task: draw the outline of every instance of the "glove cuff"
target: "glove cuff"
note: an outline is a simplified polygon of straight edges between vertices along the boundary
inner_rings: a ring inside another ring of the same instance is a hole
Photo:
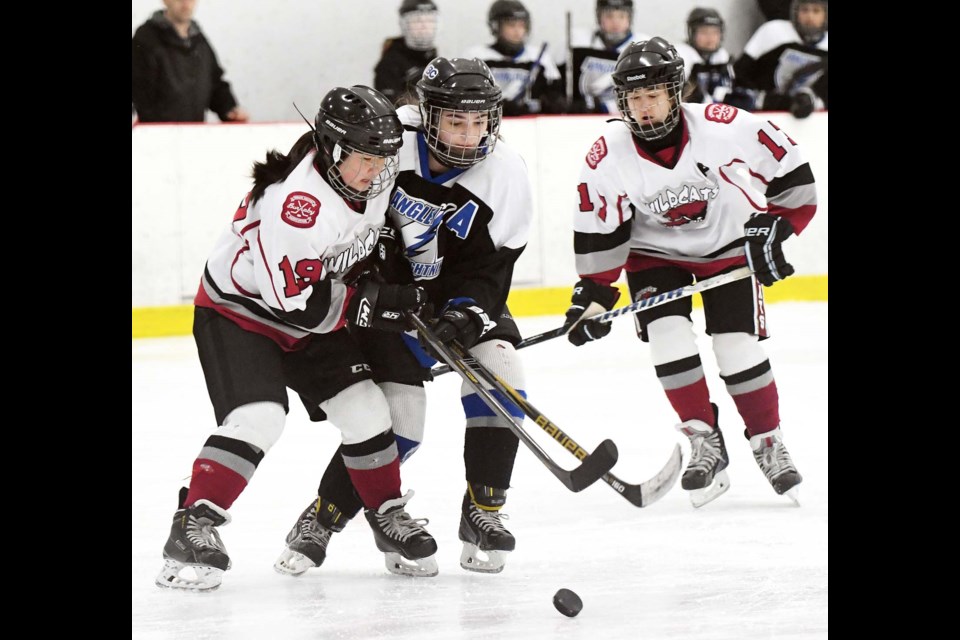
[[[592,302],[596,302],[603,306],[608,311],[612,309],[620,295],[620,291],[615,287],[606,285],[602,285],[589,278],[582,278],[575,287],[582,289],[582,295]],[[574,299],[578,295],[574,293]]]

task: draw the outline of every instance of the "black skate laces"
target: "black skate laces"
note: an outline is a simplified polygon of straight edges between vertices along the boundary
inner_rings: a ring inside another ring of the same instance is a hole
[[[483,531],[488,533],[493,531],[505,533],[509,533],[500,519],[509,520],[509,515],[498,511],[487,511],[479,508],[475,503],[471,502],[470,507],[470,519]]]

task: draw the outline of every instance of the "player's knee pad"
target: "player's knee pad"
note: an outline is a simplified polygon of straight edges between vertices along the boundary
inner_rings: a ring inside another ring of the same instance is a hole
[[[282,405],[274,402],[256,402],[243,405],[230,412],[216,432],[217,435],[245,442],[256,447],[265,453],[277,442],[284,428],[286,414]]]
[[[390,382],[384,382],[379,385],[386,399],[389,409],[394,434],[396,438],[401,462],[405,461],[416,451],[423,439],[426,414],[426,396],[424,387]]]
[[[685,317],[679,316],[666,316],[653,321],[647,326],[647,334],[649,339],[651,358],[654,365],[659,365],[680,360],[698,355],[699,351],[696,342],[696,336],[693,331],[693,323]]]
[[[511,343],[501,340],[489,340],[474,346],[471,350],[472,355],[489,370],[525,397],[525,371],[522,365],[522,361]],[[463,382],[461,388],[461,402],[463,406],[467,427],[495,427],[510,428],[510,423],[488,407],[471,386]],[[525,414],[521,409],[511,402],[505,402],[504,407],[513,417],[515,422],[521,422]]]
[[[391,426],[389,406],[382,391],[372,380],[364,380],[348,387],[320,405],[330,421],[341,431],[343,444],[357,444],[386,431]]]
[[[513,388],[519,390],[525,389],[525,371],[518,353],[513,345],[507,341],[494,339],[477,344],[470,351],[475,358],[488,369],[502,379]],[[464,383],[462,387],[462,396],[472,392],[470,387]]]
[[[730,375],[742,372],[758,365],[767,360],[765,351],[759,342],[758,336],[743,332],[713,334],[713,348],[721,375]]]

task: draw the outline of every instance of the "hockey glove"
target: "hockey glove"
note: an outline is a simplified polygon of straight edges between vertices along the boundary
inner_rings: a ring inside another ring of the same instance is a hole
[[[426,300],[426,293],[422,288],[412,285],[397,285],[378,282],[373,275],[364,275],[356,283],[356,292],[350,299],[347,309],[347,321],[355,326],[393,332],[402,332],[409,329],[404,313],[408,311],[417,311]]]
[[[564,324],[569,342],[579,347],[587,342],[603,338],[611,332],[611,323],[603,323],[586,319],[612,309],[620,295],[619,289],[609,286],[604,286],[589,278],[583,278],[574,287],[570,306],[567,311]]]
[[[776,216],[761,213],[752,215],[744,226],[746,241],[746,256],[750,267],[761,284],[768,286],[793,274],[795,270],[785,259],[781,243],[795,232],[788,221]]]
[[[460,299],[456,302],[452,301],[446,305],[432,327],[432,331],[439,341],[446,343],[456,338],[464,348],[469,349],[476,344],[480,337],[496,325],[490,321],[486,312],[474,303],[473,299]],[[442,360],[439,354],[435,352],[426,340],[421,336],[420,341],[422,346],[430,355],[438,360]]]
[[[792,115],[798,119],[804,119],[811,115],[815,107],[815,96],[812,90],[808,88],[803,88],[791,94],[791,101],[789,109]]]

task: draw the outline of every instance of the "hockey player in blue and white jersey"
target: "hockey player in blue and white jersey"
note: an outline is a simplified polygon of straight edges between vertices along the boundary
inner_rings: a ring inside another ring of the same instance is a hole
[[[462,57],[481,59],[489,66],[497,84],[503,92],[503,115],[510,116],[543,113],[561,113],[565,111],[565,89],[560,73],[546,44],[528,42],[531,26],[530,14],[524,5],[517,0],[495,0],[488,12],[488,25],[496,41],[491,45],[479,45],[470,48]]]
[[[613,285],[624,269],[632,299],[640,300],[749,264],[755,275],[702,293],[706,325],[723,380],[743,420],[755,460],[776,492],[795,498],[801,478],[782,441],[777,384],[761,343],[768,335],[762,288],[793,274],[781,245],[790,235],[802,233],[817,209],[814,177],[797,144],[773,123],[728,105],[680,103],[685,63],[666,40],[656,37],[629,45],[620,56],[613,76],[623,121],[608,121],[586,156],[576,191],[574,245],[579,276],[567,314],[568,340],[578,346],[607,335],[612,325],[584,319],[613,307],[620,293]],[[635,314],[639,338],[648,343],[658,378],[681,423],[677,428],[691,440],[691,456],[681,482],[697,507],[726,491],[728,456],[705,379],[691,319],[692,299],[685,298]]]
[[[417,86],[420,107],[404,106],[397,111],[406,129],[396,186],[392,194],[387,224],[395,234],[383,233],[375,256],[381,275],[390,283],[422,286],[437,313],[428,316],[437,337],[446,342],[457,338],[476,358],[523,395],[525,387],[524,372],[514,346],[521,337],[506,305],[515,263],[527,244],[533,209],[527,166],[517,152],[497,138],[502,114],[502,93],[486,63],[478,59],[437,57],[426,68]],[[515,549],[515,537],[503,525],[502,515],[519,442],[506,421],[490,410],[469,386],[461,386],[461,400],[466,420],[464,455],[466,487],[461,506],[459,537],[463,544],[460,562],[464,569],[493,573],[503,570],[506,554]],[[422,350],[416,337],[357,329],[374,377],[389,402],[401,460],[412,454],[423,440],[426,406],[424,382],[433,379],[429,368],[437,361]],[[287,547],[274,566],[281,573],[297,575],[323,562],[329,540],[361,506],[345,472],[343,456],[333,456],[320,482],[319,492],[287,536]],[[523,411],[508,401],[503,404],[519,422]]]
[[[828,0],[792,0],[790,12],[791,20],[771,20],[761,25],[746,43],[742,54],[734,64],[737,87],[753,92],[755,103],[742,105],[753,110],[789,110],[796,118],[808,117],[814,109],[828,109]],[[728,99],[729,104],[739,104]]]
[[[206,264],[195,300],[193,332],[218,427],[206,440],[194,462],[189,489],[183,487],[163,554],[165,566],[155,580],[159,586],[193,590],[217,589],[231,562],[217,528],[230,522],[229,509],[250,482],[260,462],[281,436],[288,408],[287,387],[296,390],[308,405],[324,410],[341,433],[343,465],[389,568],[405,560],[435,574],[435,540],[404,509],[413,492],[402,495],[398,453],[387,399],[373,380],[355,336],[349,333],[345,324],[371,318],[376,329],[400,329],[377,319],[421,307],[425,293],[414,285],[390,285],[357,275],[358,266],[376,247],[398,167],[397,155],[402,143],[402,126],[392,105],[381,93],[362,85],[334,88],[322,99],[313,130],[302,135],[286,155],[274,150],[253,166],[253,185],[218,240]]]
[[[617,103],[611,75],[620,52],[633,41],[648,39],[646,34],[632,32],[632,25],[634,14],[633,0],[597,0],[595,8],[598,29],[591,33],[585,30],[574,30],[571,36],[570,51],[573,59],[564,61],[565,73],[573,73],[573,102],[571,112],[603,113],[618,114]]]
[[[684,59],[684,71],[689,93],[683,100],[689,102],[700,103],[721,102],[733,88],[733,67],[731,58],[723,43],[725,24],[717,9],[698,7],[691,10],[687,20],[687,42],[676,44],[677,53]]]

